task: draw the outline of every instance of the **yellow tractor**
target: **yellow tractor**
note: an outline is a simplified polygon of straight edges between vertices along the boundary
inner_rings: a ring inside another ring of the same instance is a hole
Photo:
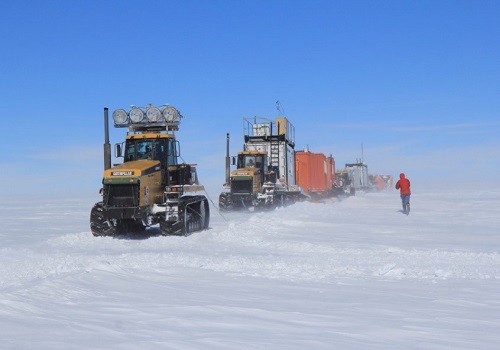
[[[116,128],[128,128],[125,142],[115,144],[115,157],[124,159],[122,164],[111,166],[111,149],[109,141],[108,108],[104,109],[105,138],[104,151],[104,174],[100,193],[103,199],[93,206],[90,216],[90,228],[94,236],[110,236],[143,231],[150,226],[158,224],[162,235],[184,235],[209,228],[209,206],[207,198],[199,192],[204,192],[204,187],[199,185],[195,166],[179,162],[180,156],[180,146],[173,133],[178,130],[182,116],[176,108],[168,105],[157,107],[151,106],[145,107],[132,107],[128,112],[123,109],[114,110],[112,117]]]
[[[227,137],[226,174],[225,191],[219,195],[219,206],[220,210],[271,208],[286,205],[306,198],[299,187],[295,183],[295,164],[294,139],[295,133],[293,125],[284,117],[279,117],[274,121],[260,117],[244,118],[244,148],[233,161],[233,165],[236,165],[236,170],[230,171],[229,140],[229,133]]]

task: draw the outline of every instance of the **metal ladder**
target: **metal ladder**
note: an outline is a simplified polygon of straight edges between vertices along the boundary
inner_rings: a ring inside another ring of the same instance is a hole
[[[279,141],[274,142],[272,141],[271,140],[270,158],[270,162],[271,166],[275,167],[279,167]]]

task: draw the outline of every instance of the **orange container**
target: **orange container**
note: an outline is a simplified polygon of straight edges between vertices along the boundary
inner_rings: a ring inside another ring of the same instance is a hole
[[[324,195],[329,194],[332,189],[332,186],[335,180],[335,163],[333,157],[327,157],[321,153],[315,153],[304,151],[298,151],[296,154],[296,183],[302,188],[305,193],[310,194]]]
[[[332,186],[336,184],[336,177],[335,162],[334,158],[330,155],[330,156],[326,158],[328,167],[328,184],[331,189],[332,187]]]

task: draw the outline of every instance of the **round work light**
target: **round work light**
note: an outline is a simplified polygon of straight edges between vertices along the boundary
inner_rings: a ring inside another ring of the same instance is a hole
[[[164,118],[167,122],[172,122],[176,119],[178,118],[178,114],[177,110],[174,107],[170,106],[166,106],[162,113]]]
[[[130,111],[129,115],[130,119],[133,123],[138,123],[142,121],[144,117],[144,113],[141,109],[137,108],[132,108]]]
[[[156,122],[160,120],[162,116],[161,111],[156,107],[149,107],[146,112],[146,116],[149,121],[152,122]]]
[[[116,125],[117,124],[126,124],[128,120],[128,115],[126,111],[122,109],[118,109],[113,112],[112,117]]]

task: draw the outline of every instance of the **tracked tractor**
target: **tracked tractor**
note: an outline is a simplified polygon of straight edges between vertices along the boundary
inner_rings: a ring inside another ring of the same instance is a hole
[[[90,228],[94,236],[112,236],[143,231],[148,227],[158,224],[162,235],[185,235],[208,228],[210,215],[208,201],[204,194],[204,187],[199,185],[195,165],[180,163],[180,147],[174,132],[178,130],[182,116],[178,110],[171,106],[166,105],[161,107],[132,107],[128,112],[123,109],[114,110],[112,117],[116,128],[127,128],[127,134],[124,142],[115,144],[115,158],[123,158],[123,163],[111,165],[111,149],[109,141],[108,108],[104,109],[105,138],[104,151],[104,175],[100,192],[102,199],[93,206],[90,216]]]
[[[295,133],[293,125],[284,117],[279,117],[274,121],[260,117],[244,118],[244,141],[243,150],[238,153],[237,157],[233,157],[233,165],[236,165],[236,170],[230,171],[231,161],[229,154],[229,133],[227,137],[226,172],[226,181],[224,185],[224,190],[219,197],[219,208],[223,210],[244,209],[259,209],[274,208],[292,203],[306,198],[299,187],[295,183],[295,164],[294,139]]]

